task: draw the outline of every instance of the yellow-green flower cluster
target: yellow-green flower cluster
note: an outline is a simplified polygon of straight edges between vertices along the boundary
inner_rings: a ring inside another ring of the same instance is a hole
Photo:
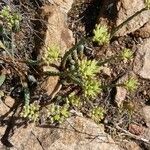
[[[82,105],[82,103],[80,99],[75,93],[76,92],[72,92],[71,95],[70,93],[67,99],[67,103],[71,104],[74,108],[75,107],[80,108]]]
[[[60,50],[58,45],[56,44],[54,44],[45,49],[45,51],[43,57],[44,62],[49,65],[50,64],[55,63],[53,62],[58,61],[60,54]]]
[[[104,118],[105,110],[101,107],[97,106],[93,108],[92,107],[90,114],[91,118],[96,122],[98,123]]]
[[[98,73],[100,71],[100,67],[97,65],[97,61],[95,60],[90,60],[84,59],[80,61],[79,62],[79,72],[80,74],[84,79],[95,76],[97,72]]]
[[[133,57],[133,53],[130,49],[126,48],[121,52],[121,58],[126,61],[129,60],[131,60]]]
[[[38,121],[39,117],[39,105],[35,103],[27,105],[26,106],[25,104],[21,113],[21,117],[29,119],[30,121],[34,121],[34,122]]]
[[[11,8],[8,6],[4,6],[0,13],[0,16],[5,22],[6,20],[7,26],[10,30],[15,29],[13,30],[18,31],[20,27],[20,22],[22,19],[20,14],[15,12],[12,13]]]
[[[99,45],[108,44],[110,40],[110,33],[108,32],[108,28],[104,25],[99,25],[101,24],[97,25],[96,26],[93,32],[94,33],[93,40],[95,42],[99,44]]]
[[[150,9],[150,0],[145,0],[146,8],[149,9]]]
[[[100,83],[96,78],[96,74],[100,71],[100,67],[98,66],[98,62],[95,60],[90,60],[84,59],[80,61],[79,60],[78,69],[78,73],[80,76],[83,84],[82,88],[83,90],[84,96],[88,98],[92,98],[96,97],[101,90],[100,87]]]
[[[47,115],[50,121],[50,123],[61,123],[67,118],[70,116],[69,107],[69,105],[65,104],[63,106],[57,105],[53,103],[53,104],[50,105],[47,111]]]
[[[129,78],[124,84],[124,87],[129,91],[133,91],[137,89],[138,84],[137,80],[133,78]]]
[[[83,89],[84,91],[84,96],[88,98],[95,98],[98,94],[99,93],[101,92],[100,83],[98,80],[94,79],[88,79],[84,81]]]

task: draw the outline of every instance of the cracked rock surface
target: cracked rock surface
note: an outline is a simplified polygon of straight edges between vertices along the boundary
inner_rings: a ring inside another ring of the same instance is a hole
[[[32,149],[33,150],[85,150],[122,150],[115,143],[109,135],[104,132],[104,128],[103,125],[98,125],[92,121],[82,117],[72,117],[67,120],[64,124],[57,128],[35,127],[34,124],[31,124],[26,127],[21,127],[15,130],[14,134],[10,138],[10,142],[15,146],[11,149],[14,150],[22,150],[20,149],[28,150]],[[0,146],[1,150],[4,150],[4,146],[2,149]]]
[[[133,68],[136,74],[140,75],[142,78],[146,79],[150,79],[150,58],[149,60],[150,56],[150,38],[147,38],[149,39],[145,39],[140,45],[137,45],[136,58],[135,56],[134,66]]]
[[[138,11],[140,11],[143,7],[144,9],[145,5],[144,0],[132,0],[132,2],[129,0],[120,0],[119,2],[118,0],[117,9],[118,13],[117,14],[118,16],[116,22],[116,26],[117,26],[123,22],[129,17],[131,16]],[[117,32],[117,36],[123,36],[127,34],[135,31],[141,27],[149,21],[150,17],[150,11],[148,10],[141,13],[141,14],[137,16],[124,26]]]

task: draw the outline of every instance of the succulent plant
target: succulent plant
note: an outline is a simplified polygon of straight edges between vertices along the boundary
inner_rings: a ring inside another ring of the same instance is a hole
[[[129,60],[131,60],[133,57],[133,52],[129,49],[125,48],[121,53],[121,58],[126,61]]]
[[[99,44],[99,45],[108,44],[110,40],[110,32],[109,34],[108,29],[105,25],[101,25],[100,24],[96,25],[96,26],[93,32],[94,33],[93,40],[95,42]]]
[[[146,8],[149,9],[150,9],[150,0],[145,0]]]
[[[16,12],[12,12],[10,7],[8,6],[4,6],[0,13],[0,16],[5,22],[6,20],[7,26],[10,30],[14,30],[13,29],[16,31],[18,31],[20,27],[20,22],[22,19],[21,15],[20,14]]]
[[[77,96],[75,92],[73,92],[70,94],[69,95],[67,98],[67,102],[73,106],[79,108],[82,106],[82,102],[80,98],[80,97]]]
[[[101,91],[100,82],[98,80],[91,78],[93,79],[90,79],[84,80],[83,87],[83,93],[86,98],[95,98]]]
[[[100,71],[100,67],[96,64],[99,63],[95,60],[90,60],[84,59],[80,61],[79,60],[78,68],[79,74],[85,79],[89,77],[94,77],[96,74],[97,73]]]
[[[85,59],[78,61],[77,70],[77,74],[74,74],[78,77],[79,77],[82,82],[82,88],[81,86],[83,93],[83,95],[87,98],[95,98],[97,95],[101,90],[100,86],[100,82],[96,79],[96,75],[100,70],[100,66],[98,66],[98,61],[94,60],[90,60]]]
[[[34,121],[34,122],[38,121],[39,117],[39,108],[40,108],[38,104],[34,103],[28,105],[24,105],[23,109],[21,113],[21,117],[29,119],[30,121]]]
[[[44,62],[49,65],[49,64],[54,63],[54,62],[59,60],[60,52],[59,46],[56,44],[54,44],[45,49],[45,51],[43,57]]]
[[[93,108],[92,108],[90,112],[90,115],[93,120],[98,123],[104,118],[105,110],[101,107],[97,106]]]
[[[124,86],[127,90],[132,92],[133,91],[137,89],[138,82],[137,81],[137,80],[131,77],[126,81],[125,80]]]
[[[69,107],[69,105],[67,104],[62,105],[64,106],[57,105],[53,103],[53,104],[50,105],[47,111],[47,115],[50,121],[50,123],[61,123],[67,118],[70,116]]]

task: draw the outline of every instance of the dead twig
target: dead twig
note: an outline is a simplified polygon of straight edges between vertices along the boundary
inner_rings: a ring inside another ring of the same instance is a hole
[[[140,136],[138,136],[134,134],[133,134],[126,130],[122,128],[117,124],[118,125],[114,125],[115,130],[116,129],[124,133],[124,135],[139,141],[141,141],[145,143],[150,145],[150,141],[149,140],[144,138]],[[108,128],[112,128],[114,127],[107,126]]]

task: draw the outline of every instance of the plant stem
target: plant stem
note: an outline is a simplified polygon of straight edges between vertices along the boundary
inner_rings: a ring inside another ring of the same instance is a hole
[[[70,49],[68,49],[70,50],[66,52],[62,60],[61,66],[63,71],[65,68],[67,59],[69,55],[73,53],[73,51],[77,49],[79,45],[84,44],[86,40],[89,40],[84,38],[82,39]]]
[[[47,71],[49,72],[44,72],[45,75],[52,76],[64,76],[66,74],[64,73],[59,72]]]
[[[108,85],[102,85],[102,87],[100,88],[104,89],[118,87],[116,86],[123,87],[125,85],[123,84],[112,84]]]
[[[68,78],[72,80],[75,84],[82,86],[82,82],[71,73],[71,72],[66,71],[64,72],[47,72],[44,74],[51,76],[59,76],[64,78]]]
[[[23,87],[24,95],[24,99],[25,105],[29,105],[30,101],[30,91],[26,82],[25,81],[22,85]]]
[[[115,34],[116,32],[126,24],[135,17],[144,11],[148,9],[145,7],[146,8],[142,8],[142,9],[138,11],[134,14],[128,18],[123,22],[115,28],[112,30],[111,35],[111,39]]]

